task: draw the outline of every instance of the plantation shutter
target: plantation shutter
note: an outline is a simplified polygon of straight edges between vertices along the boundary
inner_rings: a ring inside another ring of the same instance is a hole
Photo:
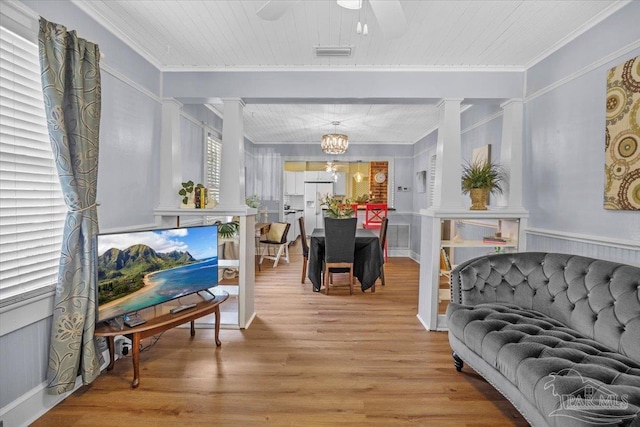
[[[220,187],[220,177],[221,157],[222,147],[221,143],[214,139],[213,135],[211,133],[207,132],[205,147],[206,153],[205,157],[206,161],[205,168],[206,182],[205,186],[209,189],[210,194],[209,195],[210,199],[215,200],[219,203]]]
[[[429,174],[428,197],[428,206],[433,206],[435,199],[435,189],[436,171],[436,167],[437,159],[436,155],[432,155],[430,159]]]
[[[3,27],[0,27],[0,302],[5,305],[25,298],[36,290],[43,291],[42,287],[50,287],[56,284],[62,236],[66,210],[51,149],[45,117],[37,46]]]

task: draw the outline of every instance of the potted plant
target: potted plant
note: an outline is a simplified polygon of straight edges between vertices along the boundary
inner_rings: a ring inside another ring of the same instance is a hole
[[[205,188],[201,183],[195,184],[190,179],[189,181],[180,183],[182,187],[178,193],[181,197],[181,208],[204,208],[207,203],[207,193]],[[196,206],[196,198],[200,199],[199,200],[198,206]],[[199,189],[203,189],[202,193],[197,195],[196,193],[202,190]]]
[[[463,194],[470,194],[472,202],[471,210],[486,210],[487,199],[489,194],[503,194],[503,184],[507,178],[507,174],[504,168],[500,164],[487,161],[476,161],[472,163],[468,162],[463,165],[461,181]]]
[[[353,214],[349,201],[343,201],[340,199],[335,198],[328,193],[325,197],[320,199],[321,205],[327,206],[326,216],[330,218],[336,218],[340,219],[347,218],[351,218]]]
[[[218,234],[223,238],[230,238],[234,237],[237,233],[239,229],[239,221],[235,220],[228,222],[224,223],[218,220],[213,223],[218,226]]]
[[[245,201],[247,206],[254,208],[259,209],[260,205],[260,200],[257,194],[250,195],[252,196],[247,197]]]
[[[356,197],[355,196],[354,203],[361,204],[366,204],[369,200],[369,195],[365,193],[361,195]]]

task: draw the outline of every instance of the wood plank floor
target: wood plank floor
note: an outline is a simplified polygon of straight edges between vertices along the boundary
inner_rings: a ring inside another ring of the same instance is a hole
[[[248,330],[221,330],[222,347],[215,349],[213,330],[198,330],[192,339],[187,328],[167,331],[154,346],[141,353],[141,383],[138,389],[131,389],[132,370],[130,357],[117,361],[113,371],[103,373],[93,384],[83,387],[35,422],[33,426],[323,426],[524,426],[528,425],[508,401],[467,366],[461,374],[454,370],[446,333],[426,331],[416,318],[417,309],[419,265],[407,258],[390,258],[386,266],[387,286],[377,286],[376,294],[358,292],[350,297],[347,289],[335,289],[329,296],[312,292],[309,280],[301,285],[301,255],[291,254],[291,264],[282,263],[274,270],[266,260],[256,279],[256,318]]]

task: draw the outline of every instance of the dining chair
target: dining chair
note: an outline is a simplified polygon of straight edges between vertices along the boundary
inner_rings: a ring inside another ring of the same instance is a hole
[[[262,264],[264,258],[274,260],[273,268],[275,268],[281,258],[289,264],[289,259],[288,242],[287,237],[290,225],[290,223],[273,222],[270,226],[265,238],[259,241],[264,245],[259,264]],[[269,255],[269,250],[274,247],[278,248],[275,256]]]
[[[307,241],[305,225],[304,221],[304,217],[299,217],[299,224],[300,232],[302,247],[303,261],[303,265],[301,281],[304,285],[306,278],[307,269],[309,254],[309,246]]]
[[[369,203],[365,205],[365,217],[364,221],[363,228],[368,229],[380,229],[382,224],[382,219],[388,216],[388,205],[385,203]]]
[[[356,203],[352,203],[351,202],[350,207],[353,212],[353,217],[358,218],[358,204]]]
[[[353,294],[354,282],[354,271],[355,241],[357,218],[351,218],[340,219],[332,218],[325,218],[324,222],[325,234],[325,255],[324,259],[325,263],[323,279],[326,294],[328,295],[332,284],[330,278],[331,273],[336,273],[349,272],[349,284],[350,294]]]
[[[379,240],[381,248],[385,255],[385,263],[387,260],[387,254],[386,243],[388,223],[388,217],[384,217],[382,221],[380,232]],[[384,263],[381,267],[381,273],[380,277],[382,286],[385,286],[384,265]]]

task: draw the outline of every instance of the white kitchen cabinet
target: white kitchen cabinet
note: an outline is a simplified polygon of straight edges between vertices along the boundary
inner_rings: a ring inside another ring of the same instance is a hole
[[[333,176],[331,172],[321,171],[304,171],[304,182],[333,182]]]
[[[304,172],[294,172],[295,176],[294,177],[294,193],[292,194],[303,196],[304,194]]]
[[[284,171],[284,195],[304,195],[304,172],[300,172]]]

